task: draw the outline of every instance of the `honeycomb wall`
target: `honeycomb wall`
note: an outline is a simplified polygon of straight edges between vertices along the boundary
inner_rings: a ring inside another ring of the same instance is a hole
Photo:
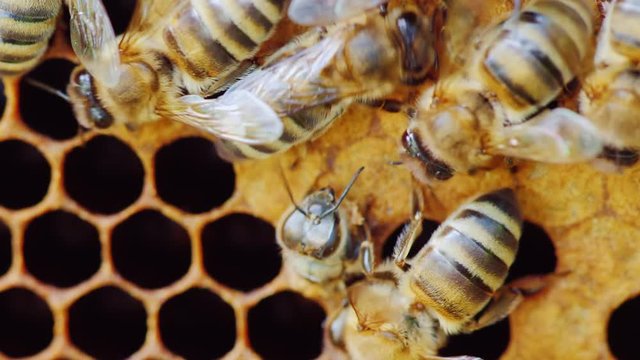
[[[330,185],[340,192],[359,166],[367,168],[347,198],[359,207],[370,226],[380,259],[388,254],[393,235],[409,215],[412,178],[405,168],[388,164],[398,159],[398,140],[406,127],[405,117],[356,104],[321,138],[273,158],[230,165],[217,158],[210,137],[167,119],[131,132],[123,128],[79,133],[67,103],[15,79],[5,79],[3,112],[0,129],[0,358],[20,357],[85,359],[98,358],[172,359],[177,358],[274,359],[345,358],[324,339],[321,325],[340,300],[323,297],[322,290],[302,284],[280,260],[274,227],[290,203],[278,172],[281,166],[297,200],[311,190]],[[443,355],[479,355],[487,359],[632,359],[640,357],[628,327],[640,320],[636,297],[640,291],[640,245],[640,166],[635,166],[620,174],[602,174],[587,165],[562,166],[522,163],[513,171],[502,169],[472,176],[457,175],[450,181],[424,188],[427,227],[422,239],[460,203],[477,193],[505,186],[514,187],[528,222],[511,278],[554,271],[558,274],[542,292],[527,299],[507,320],[472,335],[452,338]],[[62,89],[73,61],[62,26],[45,61],[30,76]],[[298,28],[284,22],[276,39],[265,47],[278,47]],[[511,5],[495,0],[490,3],[498,13]],[[126,16],[127,5],[113,8],[114,16]]]

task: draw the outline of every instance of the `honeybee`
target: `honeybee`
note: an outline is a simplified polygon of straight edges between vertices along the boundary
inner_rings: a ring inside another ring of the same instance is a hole
[[[0,76],[14,76],[23,74],[36,66],[48,48],[49,41],[55,30],[58,18],[61,13],[62,0],[4,0],[0,5],[0,10],[3,14],[0,24]]]
[[[330,323],[331,338],[339,341],[354,360],[367,359],[442,359],[435,354],[444,345],[447,335],[473,331],[490,325],[506,317],[523,299],[523,293],[517,288],[503,285],[517,252],[523,221],[513,190],[504,188],[483,195],[461,206],[440,225],[429,241],[414,258],[407,260],[407,255],[414,241],[421,231],[422,214],[418,210],[398,239],[394,251],[394,261],[382,264],[367,278],[348,287],[349,304]],[[455,359],[472,359],[466,356]]]
[[[602,145],[597,130],[586,118],[566,108],[549,109],[549,105],[587,65],[594,32],[594,4],[589,0],[532,0],[524,8],[514,10],[513,14],[469,42],[473,44],[465,62],[458,65],[454,60],[449,69],[441,70],[440,81],[420,98],[416,113],[402,139],[406,161],[416,177],[425,182],[435,179],[446,180],[456,172],[471,173],[478,169],[488,169],[497,166],[502,156],[554,163],[572,163],[592,159],[602,151]],[[455,36],[469,33],[445,25],[445,40],[449,37],[452,43],[464,43]],[[452,57],[464,58],[453,53]]]
[[[435,62],[433,16],[437,6],[420,6],[414,1],[393,1],[380,11],[373,9],[345,20],[335,15],[334,4],[330,1],[297,1],[309,5],[304,15],[321,22],[340,20],[335,24],[310,30],[274,54],[268,61],[266,66],[251,73],[231,86],[224,95],[212,100],[202,100],[194,107],[218,108],[239,118],[278,122],[283,125],[283,131],[278,139],[260,143],[223,139],[217,145],[222,156],[231,160],[250,158],[262,158],[287,149],[296,144],[320,135],[352,102],[382,99],[400,86],[420,84],[428,78]],[[343,1],[341,6],[350,14],[360,7],[369,8],[375,1],[362,5],[363,1],[349,2]],[[246,97],[260,101],[263,106],[248,106],[239,101],[235,108],[228,105],[237,99]],[[195,126],[205,126],[210,120],[193,119]]]
[[[222,138],[252,142],[270,141],[280,136],[282,129],[281,121],[274,122],[236,118],[228,111],[223,118],[215,109],[199,107],[194,98],[203,99],[222,90],[252,67],[252,59],[264,41],[270,38],[286,10],[288,0],[168,0],[138,1],[128,29],[121,38],[117,39],[101,0],[68,0],[71,14],[70,27],[73,47],[81,64],[73,72],[67,89],[79,122],[86,127],[107,128],[115,121],[133,126],[165,117],[176,120],[179,114],[180,119],[193,124]],[[252,106],[250,97],[238,93],[227,98],[233,107],[241,100],[244,106]],[[202,119],[210,120],[204,125]]]
[[[580,111],[595,124],[604,140],[612,149],[603,155],[618,165],[624,167],[637,162],[637,151],[640,147],[640,121],[637,117],[640,107],[640,0],[615,0],[609,4],[599,36],[595,57],[595,69],[586,79],[580,97]],[[622,158],[618,156],[612,158],[606,154],[625,154]]]
[[[373,247],[370,241],[370,236],[368,227],[356,209],[347,210],[340,206],[359,175],[364,168],[360,168],[337,200],[332,188],[324,188],[307,195],[299,206],[295,202],[287,185],[287,190],[294,205],[285,214],[281,219],[277,229],[277,241],[282,250],[284,261],[301,277],[313,283],[323,284],[333,281],[346,279],[351,275],[355,276],[360,274],[364,271],[371,272],[371,268],[363,268],[360,264],[369,263],[367,259],[372,256]]]

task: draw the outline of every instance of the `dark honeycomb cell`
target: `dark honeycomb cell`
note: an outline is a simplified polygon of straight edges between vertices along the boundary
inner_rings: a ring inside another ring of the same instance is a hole
[[[69,103],[62,98],[40,88],[29,82],[28,79],[33,79],[52,88],[65,92],[72,71],[75,65],[67,60],[55,59],[44,62],[27,75],[20,83],[20,100],[19,109],[25,123],[35,131],[56,140],[65,140],[78,135],[79,127]]]
[[[19,209],[29,207],[34,205],[41,201],[47,193],[51,176],[51,171],[50,166],[45,157],[33,146],[27,143],[17,140],[0,141],[0,169],[2,169],[2,176],[0,176],[0,206],[12,209]]]
[[[324,310],[316,303],[294,292],[284,291],[264,299],[248,311],[248,330],[251,347],[264,359],[310,359],[315,358],[322,352],[322,324],[325,318]]]
[[[540,227],[530,222],[525,222],[517,256],[509,271],[506,283],[530,275],[539,275],[553,273],[556,267],[556,262],[555,249],[551,240],[544,230]]]
[[[96,136],[85,144],[74,149],[68,154],[64,162],[64,186],[67,193],[81,205],[90,211],[102,214],[113,214],[123,210],[134,202],[140,195],[143,187],[144,171],[142,163],[134,151],[127,145],[115,137],[107,136]]]
[[[71,213],[59,210],[44,214],[36,218],[28,224],[24,237],[24,259],[27,270],[42,282],[60,287],[68,287],[76,285],[92,276],[99,269],[101,262],[101,246],[98,232],[94,226]]]
[[[505,319],[491,326],[479,330],[469,334],[458,335],[449,337],[447,345],[439,351],[439,356],[456,356],[467,355],[477,357],[486,360],[497,360],[509,345],[510,335],[509,321]]]
[[[5,111],[6,105],[6,99],[4,83],[1,80],[0,82],[0,121],[3,116]]]
[[[204,266],[209,275],[221,283],[238,290],[247,291],[257,288],[267,283],[277,275],[281,266],[281,259],[280,252],[275,239],[275,230],[269,223],[245,214],[231,214],[207,225],[202,231],[202,242]]]
[[[413,245],[411,250],[409,253],[409,258],[415,256],[420,249],[426,244],[435,230],[436,230],[440,223],[430,220],[424,219],[422,224],[423,228],[422,232]],[[403,225],[399,227],[388,237],[383,246],[382,254],[385,259],[392,257],[395,244],[398,237],[401,233],[404,227],[404,223]]]
[[[103,2],[116,34],[120,34],[125,31],[129,23],[135,7],[136,0],[110,0],[108,1],[103,1]]]
[[[22,288],[13,288],[0,292],[0,336],[0,353],[10,357],[23,357],[35,355],[45,349],[52,342],[54,321],[52,313],[45,301],[28,289]]]
[[[155,158],[155,176],[158,193],[163,200],[183,210],[194,213],[199,213],[208,211],[222,204],[231,197],[234,189],[234,181],[235,177],[232,165],[220,159],[217,155],[213,143],[206,139],[193,137],[181,139],[160,149]]]
[[[116,269],[125,278],[143,288],[157,288],[169,285],[182,277],[188,270],[191,260],[191,250],[189,234],[180,225],[155,210],[144,210],[133,215],[117,226],[112,233],[112,244],[111,248],[113,261]]]
[[[640,348],[638,345],[638,334],[637,330],[640,319],[640,297],[636,297],[625,302],[612,313],[608,325],[608,343],[610,350],[617,359],[622,360],[640,359]]]
[[[236,338],[236,331],[235,316],[233,308],[225,302],[217,295],[204,288],[193,288],[168,300],[161,308],[159,314],[159,325],[161,338],[166,347],[175,354],[188,359],[209,359],[221,357],[233,348]]]
[[[69,309],[68,327],[71,340],[79,349],[93,357],[101,359],[121,359],[129,357],[143,345],[147,329],[146,311],[142,303],[117,287],[108,286],[92,291],[76,301]]]
[[[11,238],[12,240],[11,232],[7,225],[2,221],[0,221],[0,276],[4,275],[8,271],[11,266],[12,260],[12,251]]]

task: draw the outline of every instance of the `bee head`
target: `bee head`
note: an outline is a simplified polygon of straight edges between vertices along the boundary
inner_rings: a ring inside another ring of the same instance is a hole
[[[334,210],[335,204],[335,196],[333,190],[326,188],[315,192],[309,195],[304,199],[299,208],[296,208],[285,220],[283,224],[281,240],[286,247],[299,253],[319,259],[327,258],[333,254],[338,246],[340,238],[340,229],[338,212]]]
[[[67,92],[72,102],[75,114],[78,121],[81,126],[88,129],[95,128],[109,128],[113,123],[113,117],[111,113],[103,107],[97,94],[94,78],[83,66],[78,66],[72,73],[70,82],[67,88]]]
[[[402,145],[405,151],[405,157],[408,161],[409,165],[413,163],[418,165],[417,169],[412,169],[417,178],[423,179],[427,182],[432,179],[443,181],[450,179],[454,174],[454,170],[444,162],[435,158],[430,150],[422,141],[419,135],[411,129],[407,129],[402,136]]]
[[[388,16],[387,21],[391,23],[391,28],[394,30],[395,40],[401,51],[401,56],[403,75],[402,81],[408,85],[416,85],[422,83],[429,75],[429,73],[436,61],[436,57],[434,49],[434,40],[431,19],[416,7],[410,6],[403,6],[393,9]]]

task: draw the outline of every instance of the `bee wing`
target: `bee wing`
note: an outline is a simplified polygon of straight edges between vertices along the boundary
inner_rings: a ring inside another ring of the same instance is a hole
[[[303,49],[291,56],[280,60],[263,69],[256,70],[230,87],[224,97],[235,91],[243,90],[251,93],[265,102],[277,113],[282,116],[287,115],[316,106],[330,103],[347,98],[355,97],[367,91],[362,84],[351,82],[334,73],[331,78],[325,74],[331,67],[336,57],[344,47],[344,35],[341,31],[309,47]]]
[[[120,41],[120,50],[124,53],[130,48],[143,42],[148,41],[151,37],[162,33],[161,29],[168,26],[175,19],[175,15],[190,5],[189,0],[145,0],[141,1],[137,1],[135,10],[128,26]]]
[[[205,99],[197,95],[186,95],[181,97],[169,108],[164,108],[160,112],[168,117],[182,122],[213,134],[221,138],[249,144],[257,144],[266,143],[277,140],[283,133],[283,124],[279,117],[269,106],[249,92],[243,91],[237,91],[215,99]]]
[[[326,25],[358,15],[383,3],[389,0],[292,0],[288,10],[288,16],[292,21],[302,25],[311,26]]]
[[[105,8],[100,0],[67,0],[70,13],[70,29],[72,46],[78,58],[84,67],[99,81],[107,85],[114,85],[120,77],[120,59],[118,47],[114,31]]]
[[[491,140],[487,150],[491,153],[549,163],[572,163],[590,160],[598,156],[603,151],[603,143],[598,134],[597,128],[586,118],[577,113],[565,108],[557,108],[542,113],[524,123],[503,128]]]

